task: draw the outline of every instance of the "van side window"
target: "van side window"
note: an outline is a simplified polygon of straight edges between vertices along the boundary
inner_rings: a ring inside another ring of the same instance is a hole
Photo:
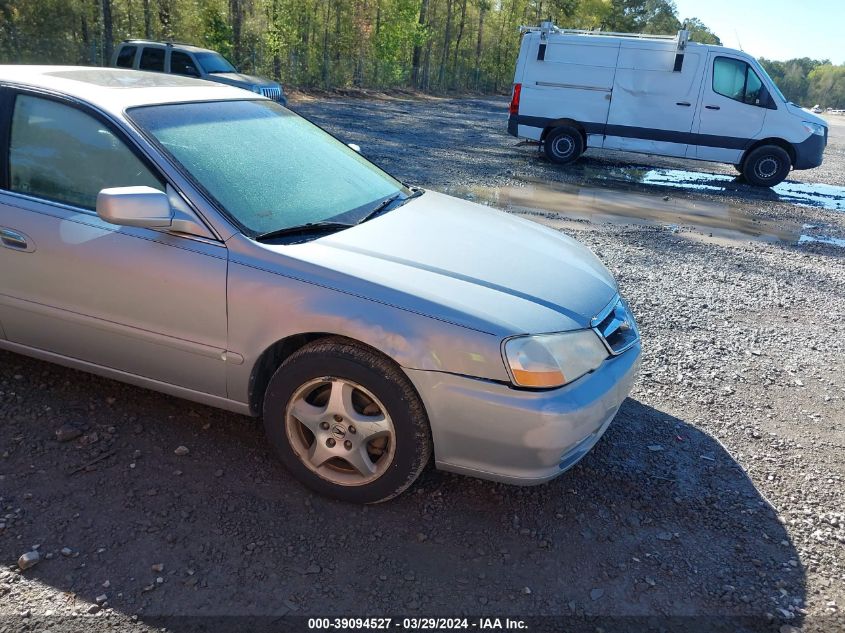
[[[158,47],[144,47],[139,64],[139,69],[149,71],[164,72],[165,49]]]
[[[103,188],[130,186],[148,186],[164,191],[164,185],[127,146],[100,121],[73,107],[50,100],[20,94],[16,99],[12,117],[10,150],[9,155],[10,190],[16,192],[91,210],[95,210],[97,194]]]
[[[716,93],[741,102],[752,105],[759,105],[758,100],[763,86],[762,82],[750,66],[745,62],[736,59],[724,57],[718,57],[714,60],[713,71],[712,89]]]
[[[137,48],[136,46],[123,46],[119,52],[116,61],[116,66],[122,68],[132,68]]]
[[[193,77],[199,77],[200,75],[193,61],[189,55],[183,52],[175,51],[171,51],[171,73],[190,76]]]

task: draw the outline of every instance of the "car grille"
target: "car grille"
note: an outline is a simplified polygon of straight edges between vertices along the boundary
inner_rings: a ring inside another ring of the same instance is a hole
[[[262,95],[275,101],[281,101],[282,92],[280,88],[272,87],[268,88],[262,88]]]
[[[591,326],[600,337],[612,355],[621,354],[635,344],[639,338],[638,328],[631,312],[624,300],[617,296],[610,304],[592,320]]]

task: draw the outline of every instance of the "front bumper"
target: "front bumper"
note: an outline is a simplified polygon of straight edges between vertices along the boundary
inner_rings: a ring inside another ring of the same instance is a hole
[[[816,134],[812,134],[802,142],[794,145],[795,155],[795,159],[793,167],[797,170],[808,169],[820,166],[823,160],[823,155],[827,142],[828,130],[826,127],[824,136]]]
[[[436,466],[440,469],[517,485],[531,485],[546,482],[573,466],[598,442],[630,391],[639,366],[641,346],[638,341],[632,348],[618,356],[609,358],[596,370],[561,388],[547,391],[528,391],[514,389],[502,384],[439,372],[405,369],[426,406],[432,431]]]

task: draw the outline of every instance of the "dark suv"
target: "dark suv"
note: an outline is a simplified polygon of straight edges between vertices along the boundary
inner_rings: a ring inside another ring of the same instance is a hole
[[[226,58],[214,51],[184,44],[143,40],[125,40],[117,47],[110,66],[138,70],[169,73],[199,78],[246,89],[286,105],[287,101],[283,88],[280,83],[240,73]]]

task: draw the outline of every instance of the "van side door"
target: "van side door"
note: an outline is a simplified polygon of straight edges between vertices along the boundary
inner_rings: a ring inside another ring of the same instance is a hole
[[[698,100],[702,75],[706,61],[706,53],[691,47],[685,53],[680,71],[673,71],[676,49],[663,41],[642,41],[622,42],[603,148],[650,153],[669,156],[686,156],[690,133],[694,123],[695,107]]]
[[[708,65],[702,88],[702,95],[691,145],[695,145],[695,158],[737,164],[740,160],[744,151],[763,128],[767,114],[768,93],[761,79],[750,65],[742,59],[723,52],[710,52],[708,59]]]

